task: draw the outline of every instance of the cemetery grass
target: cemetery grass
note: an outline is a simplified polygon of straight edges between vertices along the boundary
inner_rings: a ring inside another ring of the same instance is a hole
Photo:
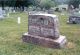
[[[23,43],[21,38],[23,33],[27,32],[28,26],[28,15],[25,13],[20,13],[10,14],[10,17],[8,17],[2,20],[0,20],[0,55],[80,55],[80,24],[67,24],[66,21],[67,23],[68,14],[65,12],[64,11],[65,15],[60,15],[60,13],[57,13],[55,14],[59,16],[60,24],[60,31],[61,35],[65,35],[67,37],[68,41],[68,43],[65,48],[61,49],[55,49],[47,48],[31,44],[27,43]],[[21,24],[17,24],[17,17],[20,16],[21,18]]]

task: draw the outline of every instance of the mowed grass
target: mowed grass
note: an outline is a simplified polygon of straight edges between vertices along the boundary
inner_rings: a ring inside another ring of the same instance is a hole
[[[68,15],[66,12],[65,15],[60,15],[60,13],[55,13],[59,16],[60,24],[60,33],[61,35],[65,35],[67,38],[68,39],[68,43],[69,43],[67,47],[63,49],[57,49],[47,48],[40,46],[27,43],[23,43],[21,37],[22,39],[22,34],[26,32],[27,32],[28,26],[28,15],[25,13],[18,13],[14,14],[10,14],[10,17],[2,20],[0,20],[0,55],[80,55],[80,24],[69,24],[65,23],[67,22]],[[17,24],[17,17],[21,17],[21,24]]]

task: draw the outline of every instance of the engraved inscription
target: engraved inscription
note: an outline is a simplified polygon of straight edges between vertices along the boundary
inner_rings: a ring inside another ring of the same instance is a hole
[[[54,30],[53,29],[45,28],[41,28],[41,31],[42,35],[47,36],[54,36]]]
[[[29,34],[38,35],[40,35],[40,28],[36,26],[29,26]]]

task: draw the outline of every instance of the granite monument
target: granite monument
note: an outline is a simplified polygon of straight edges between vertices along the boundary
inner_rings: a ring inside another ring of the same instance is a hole
[[[67,42],[67,40],[65,36],[60,35],[59,28],[59,21],[57,16],[55,15],[50,14],[46,14],[40,13],[42,14],[38,13],[40,14],[35,13],[37,14],[29,14],[28,21],[28,33],[24,33],[22,37],[23,42],[31,43],[34,44],[46,47],[55,48],[63,48]]]
[[[73,11],[74,12],[69,15],[69,18],[67,22],[73,24],[80,24],[80,12],[78,11]]]

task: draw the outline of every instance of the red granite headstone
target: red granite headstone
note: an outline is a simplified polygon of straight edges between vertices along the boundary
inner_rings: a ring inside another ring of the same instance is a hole
[[[57,47],[58,48],[63,46],[64,44],[65,46],[66,41],[65,36],[60,36],[59,31],[59,24],[58,17],[56,15],[48,14],[30,14],[28,18],[28,34],[24,34],[23,37],[23,41],[26,42],[40,45],[48,47],[51,47],[56,48]]]
[[[54,39],[59,37],[59,34],[58,27],[57,27],[59,23],[58,24],[58,19],[54,14],[54,17],[50,17],[49,15],[47,16],[44,15],[46,14],[42,15],[35,15],[31,14],[33,15],[29,15],[29,30],[28,28],[29,34],[36,36],[44,37],[49,38],[53,38]]]

